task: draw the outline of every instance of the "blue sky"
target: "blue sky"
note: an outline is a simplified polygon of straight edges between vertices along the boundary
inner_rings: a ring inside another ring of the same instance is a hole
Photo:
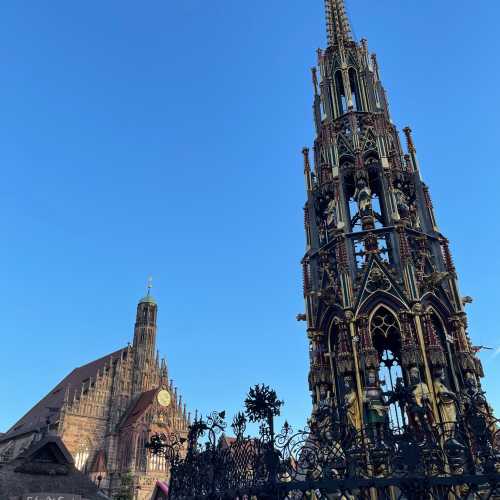
[[[5,430],[71,369],[125,345],[132,339],[136,302],[144,294],[147,275],[154,275],[154,293],[159,303],[159,347],[168,360],[170,372],[191,409],[226,409],[232,415],[241,405],[248,387],[260,381],[272,385],[286,403],[284,412],[293,423],[303,424],[311,408],[307,388],[307,342],[303,324],[294,319],[303,309],[300,262],[304,247],[302,206],[305,198],[300,150],[313,141],[310,71],[317,47],[324,46],[323,0],[170,0],[137,2],[118,0],[75,2],[43,0],[37,2],[5,1],[0,7],[0,225],[2,229],[0,299],[2,313],[0,430]],[[430,186],[441,230],[449,237],[464,293],[476,299],[468,308],[471,335],[475,343],[500,347],[496,313],[500,310],[498,252],[499,242],[499,79],[497,21],[500,16],[498,0],[480,0],[474,8],[464,1],[346,0],[356,36],[368,38],[370,48],[377,53],[395,124],[412,126],[424,178]],[[485,386],[495,407],[500,410],[498,387],[500,358],[487,351],[482,357],[487,375]]]

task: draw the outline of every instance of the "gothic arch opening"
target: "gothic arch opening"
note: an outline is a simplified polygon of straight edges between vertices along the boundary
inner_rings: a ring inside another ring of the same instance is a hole
[[[363,180],[365,184],[364,188],[370,201],[370,210],[374,220],[375,229],[384,227],[386,210],[383,201],[383,187],[380,178],[379,169],[369,169]],[[354,172],[349,172],[344,179],[344,188],[351,219],[351,231],[356,232],[362,230],[361,223],[360,205],[359,203],[360,181],[359,176],[356,176]],[[377,166],[379,160],[375,160],[375,156],[371,155],[371,157]]]
[[[346,371],[349,371],[343,363],[342,356],[342,351],[350,351],[349,347],[347,344],[348,338],[342,330],[341,324],[342,320],[338,317],[334,317],[330,324],[328,339],[329,363],[329,368],[331,373],[334,386],[334,390],[337,398],[337,404],[340,408],[344,403],[344,398],[346,391],[346,384],[345,375]],[[336,359],[336,363],[332,363],[332,359]]]
[[[379,369],[379,378],[385,386],[385,391],[395,391],[398,380],[403,378],[403,374],[401,364],[401,340],[400,325],[395,313],[385,305],[380,305],[372,312],[369,322],[369,330],[374,348],[378,353],[380,366]],[[402,428],[404,422],[403,415],[399,406],[395,404],[391,404],[388,413],[390,425],[394,428]]]
[[[446,379],[445,382],[447,386],[453,388],[455,391],[460,389],[455,373],[453,371],[454,362],[453,358],[453,354],[447,339],[447,330],[441,315],[431,306],[427,309],[430,319],[430,325],[434,332],[445,354],[447,361],[444,373]]]
[[[347,100],[343,82],[342,73],[339,69],[335,74],[335,82],[337,106],[339,111],[339,115],[343,115],[348,111]]]
[[[351,98],[353,105],[354,111],[358,111],[362,110],[359,85],[357,73],[354,68],[349,68],[348,72],[350,85],[351,89]]]
[[[137,443],[136,466],[137,469],[144,472],[147,471],[148,454],[147,451],[146,444],[149,440],[148,432],[144,431],[139,434],[137,439]]]

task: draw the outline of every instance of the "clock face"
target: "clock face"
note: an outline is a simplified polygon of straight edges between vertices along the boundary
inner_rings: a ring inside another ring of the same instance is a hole
[[[158,392],[157,396],[157,400],[160,406],[166,407],[170,405],[171,399],[170,393],[167,390],[163,389]]]

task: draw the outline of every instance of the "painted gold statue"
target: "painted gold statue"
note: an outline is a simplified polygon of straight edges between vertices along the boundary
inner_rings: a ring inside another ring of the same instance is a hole
[[[427,437],[432,436],[432,426],[434,423],[434,416],[432,411],[431,398],[431,394],[427,384],[421,381],[420,371],[418,367],[414,367],[409,370],[411,389],[410,397],[407,406],[407,412],[410,424],[418,434],[422,435],[422,433]]]
[[[344,407],[346,411],[348,424],[353,429],[358,432],[361,430],[362,422],[359,407],[359,403],[357,394],[355,389],[352,383],[352,380],[347,378],[345,382],[346,393],[344,399]]]
[[[362,216],[372,215],[372,196],[371,190],[365,178],[361,176],[357,181],[356,186],[356,190],[353,196],[358,205],[359,213]]]
[[[451,437],[454,433],[456,427],[457,417],[457,398],[455,393],[446,387],[444,383],[445,378],[444,375],[444,371],[442,370],[437,371],[433,382],[437,405],[444,430],[448,436],[446,437]]]

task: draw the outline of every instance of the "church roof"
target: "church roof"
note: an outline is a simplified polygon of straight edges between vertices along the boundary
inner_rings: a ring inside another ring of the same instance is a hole
[[[139,419],[150,406],[154,402],[155,396],[159,389],[156,388],[151,390],[141,393],[134,405],[133,405],[128,412],[126,412],[120,425],[120,428],[123,428],[133,424]]]
[[[92,377],[94,380],[98,371],[102,371],[110,362],[111,358],[116,359],[120,357],[127,349],[123,348],[80,367],[76,368],[71,372],[43,398],[34,406],[30,410],[4,434],[0,436],[0,441],[4,441],[33,431],[45,426],[49,423],[54,424],[58,421],[61,408],[64,402],[66,394],[71,402],[74,395],[79,393],[83,384]]]

